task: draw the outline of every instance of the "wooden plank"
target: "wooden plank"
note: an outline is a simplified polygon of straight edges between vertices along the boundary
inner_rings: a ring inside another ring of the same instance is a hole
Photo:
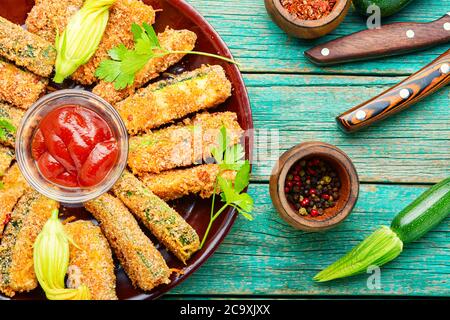
[[[443,223],[420,240],[407,246],[401,256],[381,269],[381,289],[368,289],[367,284],[368,274],[340,280],[326,284],[316,284],[311,279],[316,273],[334,261],[358,243],[381,225],[389,225],[393,217],[404,207],[423,192],[427,188],[419,186],[395,185],[363,185],[358,202],[351,216],[338,227],[325,233],[306,233],[295,230],[282,221],[272,207],[267,184],[253,184],[250,189],[250,193],[256,200],[255,221],[249,222],[242,217],[238,218],[231,232],[208,262],[181,285],[171,290],[170,295],[288,295],[373,295],[450,296],[450,280],[448,276],[450,272],[450,218],[445,219]]]
[[[378,182],[427,183],[437,182],[450,175],[450,118],[449,107],[450,89],[447,87],[405,111],[371,127],[366,130],[349,135],[342,132],[337,126],[334,119],[338,114],[374,96],[403,79],[402,77],[330,76],[308,75],[270,75],[246,74],[245,79],[251,100],[256,131],[255,158],[256,160],[253,172],[253,179],[259,181],[267,181],[273,166],[282,152],[301,142],[317,140],[327,142],[336,145],[347,153],[352,158],[362,181]]]
[[[372,61],[354,63],[324,68],[315,66],[305,59],[302,52],[313,46],[366,28],[366,20],[360,16],[351,7],[348,15],[342,24],[332,33],[320,39],[314,40],[301,40],[289,37],[271,21],[265,9],[263,0],[220,1],[220,4],[215,0],[188,0],[215,28],[228,45],[235,56],[242,64],[242,71],[247,72],[274,72],[287,73],[366,74],[399,75],[411,74],[430,62],[448,49],[448,45],[443,45],[418,53]],[[450,9],[450,0],[422,0],[415,2],[396,15],[382,20],[382,24],[407,21],[420,22],[427,22],[435,20],[443,16]]]

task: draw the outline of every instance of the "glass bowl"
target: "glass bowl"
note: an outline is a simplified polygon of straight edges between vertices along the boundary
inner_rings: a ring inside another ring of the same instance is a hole
[[[128,136],[126,128],[118,112],[107,102],[93,93],[84,90],[72,89],[60,90],[44,96],[32,105],[23,118],[17,131],[16,146],[16,158],[20,169],[25,179],[35,190],[48,197],[68,205],[80,205],[85,202],[93,199],[108,191],[116,182],[120,177],[127,164],[128,150]],[[42,118],[52,111],[65,105],[79,105],[95,112],[107,122],[111,129],[118,144],[119,152],[117,160],[114,166],[100,183],[91,187],[67,187],[55,184],[44,177],[40,172],[32,156],[31,143],[35,132]]]

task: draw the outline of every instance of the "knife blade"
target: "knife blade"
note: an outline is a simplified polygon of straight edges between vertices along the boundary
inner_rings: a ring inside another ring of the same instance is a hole
[[[390,89],[389,89],[378,96],[351,109],[338,116],[336,120],[340,127],[346,132],[353,132],[359,130],[407,108],[450,83],[450,49],[435,60],[417,72]]]
[[[450,42],[450,12],[441,18],[435,21],[427,23],[413,23],[403,22],[384,25],[379,29],[371,29],[365,30],[327,42],[305,51],[304,55],[315,64],[323,66],[382,57],[407,53],[423,49],[440,44]]]

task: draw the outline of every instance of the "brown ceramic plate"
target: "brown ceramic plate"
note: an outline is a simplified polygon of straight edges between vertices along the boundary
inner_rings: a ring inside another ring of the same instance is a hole
[[[116,262],[117,290],[118,299],[155,299],[179,284],[188,277],[212,255],[229,231],[236,217],[236,212],[230,209],[222,214],[215,222],[207,240],[202,250],[194,254],[185,266],[180,262],[161,245],[148,232],[147,234],[156,245],[164,257],[169,267],[183,269],[183,275],[172,275],[170,284],[160,286],[149,292],[144,292],[135,289],[121,267]],[[230,51],[217,33],[200,14],[184,1],[180,0],[144,0],[145,3],[150,4],[156,9],[163,9],[157,15],[155,27],[156,31],[162,31],[167,26],[177,29],[188,29],[196,33],[198,37],[196,50],[218,54],[231,57]],[[177,73],[187,70],[192,70],[204,64],[219,64],[223,66],[233,86],[233,95],[228,101],[213,111],[232,111],[237,113],[240,125],[246,132],[253,127],[250,105],[246,89],[240,73],[236,66],[211,58],[192,55],[184,58],[180,63],[171,68],[168,72]],[[202,238],[209,221],[211,201],[193,197],[181,199],[172,203],[175,208],[196,230]],[[0,5],[0,15],[19,24],[23,24],[34,3],[34,0],[1,0]],[[82,209],[63,208],[62,212],[67,216],[73,215],[80,219],[91,219],[90,215]],[[15,295],[14,299],[45,299],[44,295],[40,288],[28,293]],[[245,147],[247,159],[251,157],[252,151],[253,136],[247,134],[245,138]]]

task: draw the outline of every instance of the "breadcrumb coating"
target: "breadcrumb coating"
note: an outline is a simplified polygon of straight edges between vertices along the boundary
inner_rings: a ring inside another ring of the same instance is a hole
[[[134,94],[136,90],[152,79],[157,77],[168,68],[181,60],[184,56],[184,54],[171,54],[160,57],[157,57],[152,59],[146,64],[142,70],[137,73],[133,84],[122,90],[116,90],[113,83],[102,81],[99,82],[92,92],[98,95],[113,105],[118,102]],[[195,33],[188,30],[175,30],[168,28],[163,32],[158,34],[158,37],[161,47],[167,50],[178,51],[189,51],[194,49],[197,38]]]
[[[108,51],[122,43],[129,48],[134,47],[134,40],[131,28],[133,22],[142,25],[143,21],[149,24],[153,24],[155,20],[155,12],[151,6],[145,4],[139,0],[117,0],[115,4],[110,8],[110,13],[108,23],[101,41],[96,52],[87,63],[79,67],[72,76],[72,79],[85,85],[91,85],[99,80],[95,77],[95,71],[102,60],[108,59]],[[29,30],[53,42],[55,38],[57,29],[62,32],[67,25],[70,18],[83,6],[84,0],[41,0],[34,6],[29,15],[26,24]]]
[[[2,179],[3,187],[0,191],[0,239],[2,236],[4,228],[8,221],[11,215],[13,209],[17,202],[27,190],[31,189],[30,188],[21,173],[19,168],[17,164],[14,164],[6,173]]]
[[[84,2],[84,0],[40,0],[35,2],[35,4],[29,13],[25,23],[27,30],[43,38],[52,43],[55,43],[56,34],[58,29],[61,34],[65,28],[71,16],[72,16],[80,9]]]
[[[12,297],[17,292],[31,291],[36,288],[38,284],[34,270],[33,255],[33,246],[36,238],[51,215],[52,210],[59,208],[59,203],[53,200],[47,198],[34,191],[28,191],[20,199],[11,216],[11,220],[6,227],[0,248],[0,291],[6,295]]]
[[[8,120],[16,129],[19,127],[21,119],[23,118],[25,111],[3,102],[0,102],[0,118],[3,118]],[[7,146],[14,147],[15,145],[15,141],[16,133],[14,132],[8,132],[5,140],[0,140],[0,143]]]
[[[114,193],[155,236],[171,252],[184,263],[199,249],[200,241],[196,232],[179,214],[166,203],[150,191],[146,189],[142,182],[129,172],[126,171],[112,189]]]
[[[52,73],[56,58],[56,50],[52,44],[44,39],[24,29],[20,26],[13,23],[2,17],[0,17],[0,56],[14,62],[15,64],[43,77],[47,77]]]
[[[110,13],[108,23],[101,41],[96,52],[88,62],[78,68],[72,76],[72,79],[86,85],[90,85],[98,81],[94,73],[102,60],[109,59],[108,52],[111,49],[123,43],[128,48],[134,48],[134,38],[131,29],[133,23],[141,25],[145,22],[151,25],[155,20],[155,12],[151,6],[145,5],[141,0],[118,0],[110,9]]]
[[[140,177],[145,186],[153,192],[157,196],[166,201],[177,199],[189,195],[198,195],[202,198],[208,198],[212,196],[214,192],[214,184],[218,175],[220,170],[218,164],[206,164],[184,169],[178,169],[166,171],[156,174],[147,173]],[[236,172],[228,170],[221,173],[221,176],[230,180],[234,180]],[[216,194],[220,193],[220,189],[217,185],[216,190]]]
[[[118,300],[115,289],[116,285],[116,277],[114,271],[114,265],[111,250],[106,239],[102,233],[100,228],[89,221],[84,221],[80,220],[64,225],[64,230],[76,245],[70,244],[70,249],[69,270],[77,270],[78,276],[76,280],[70,275],[74,273],[68,272],[68,287],[75,288],[82,284],[86,285],[89,289],[92,300]]]
[[[186,167],[195,164],[200,164],[211,157],[211,149],[217,145],[218,137],[221,126],[225,127],[230,138],[230,145],[238,144],[244,132],[237,121],[237,117],[236,113],[230,112],[222,112],[220,113],[205,113],[197,114],[194,118],[185,120],[169,127],[140,136],[134,136],[129,139],[130,147],[128,160],[128,164],[134,174],[142,175],[148,172],[155,173],[180,167]]]
[[[8,147],[2,146],[0,144],[0,177],[2,177],[10,166],[15,157],[15,155],[14,150]]]
[[[152,84],[145,88],[141,89],[134,95],[116,104],[115,106],[124,121],[129,133],[133,135],[145,132],[184,117],[192,113],[214,107],[224,102],[227,98],[231,96],[231,83],[227,78],[222,67],[218,65],[212,66],[204,66],[193,71],[187,72],[168,80],[163,80]]]
[[[98,198],[85,203],[85,208],[100,222],[100,226],[114,252],[134,286],[146,291],[148,291],[161,284],[165,284],[169,283],[170,271],[161,254],[155,247],[149,238],[143,233],[135,219],[122,202],[118,199],[108,194],[104,194]]]
[[[29,72],[20,69],[14,65],[4,61],[0,60],[0,99],[22,109],[27,109],[44,94],[48,83],[48,80]]]

